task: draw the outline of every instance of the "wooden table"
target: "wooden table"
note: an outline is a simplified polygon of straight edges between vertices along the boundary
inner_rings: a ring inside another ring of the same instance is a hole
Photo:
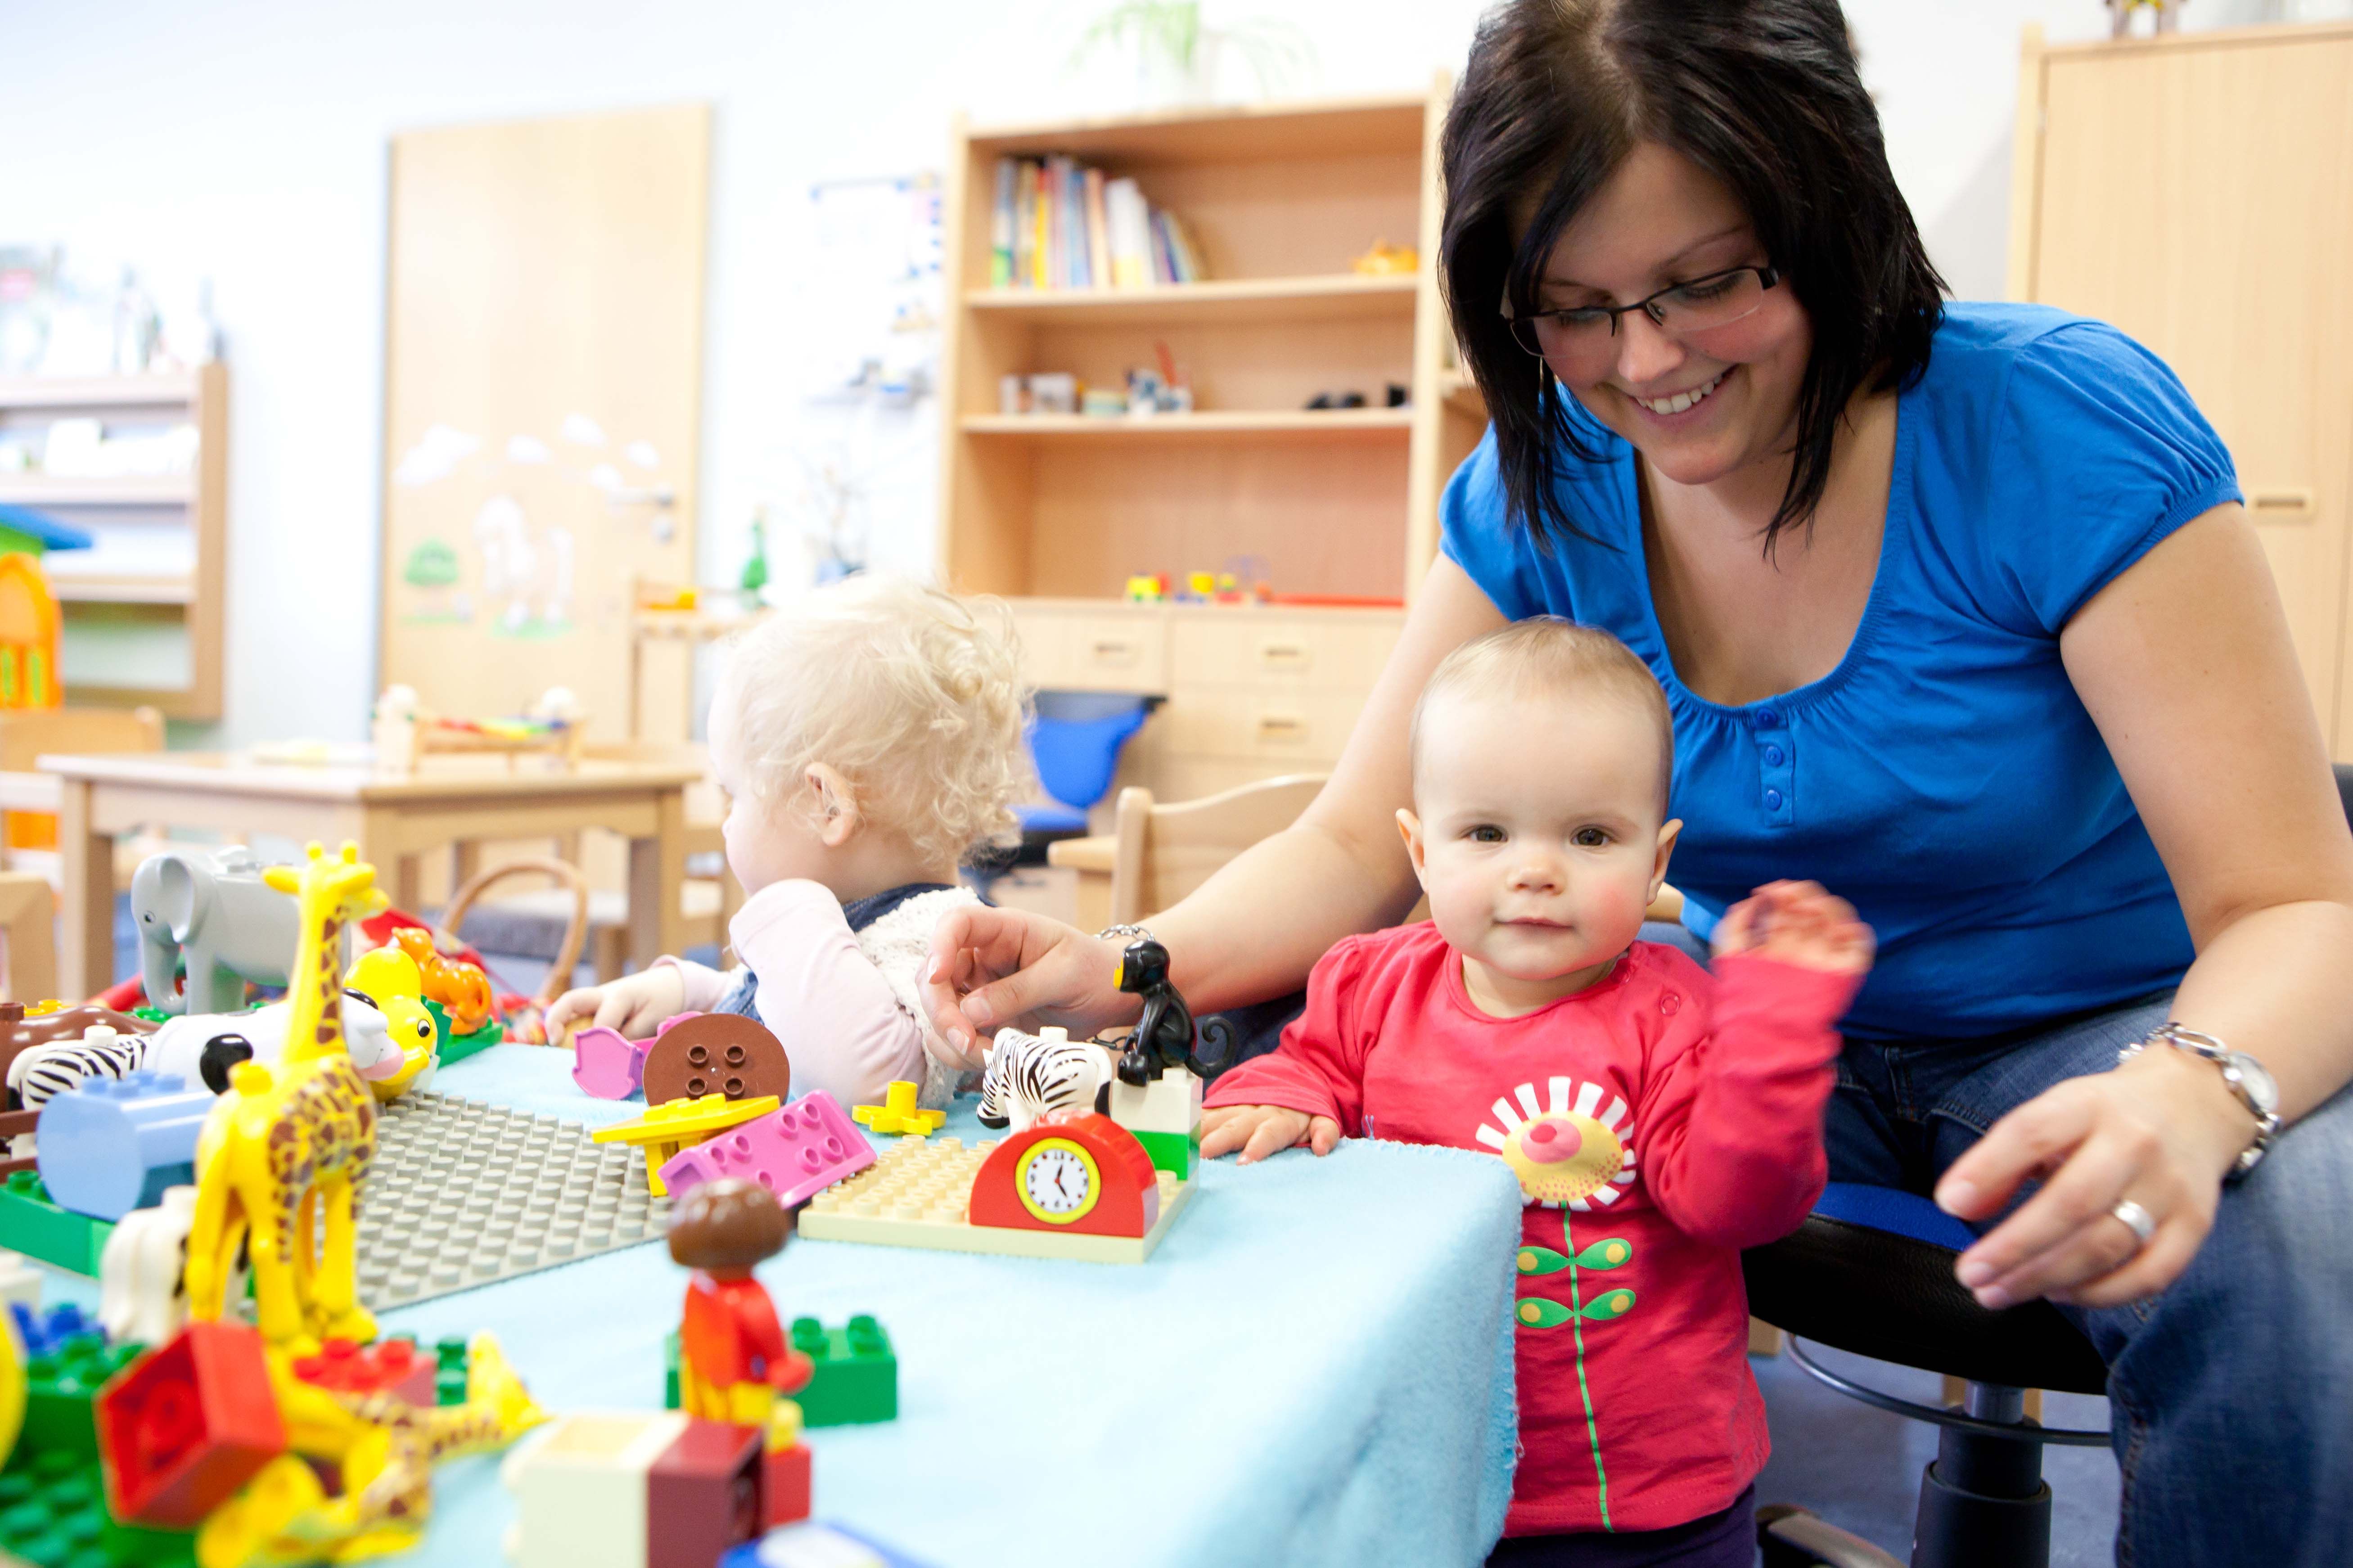
[[[91,995],[114,982],[112,838],[136,826],[159,825],[358,845],[361,858],[379,868],[379,885],[400,907],[415,910],[422,854],[446,845],[555,836],[597,827],[628,838],[630,951],[643,959],[681,949],[681,889],[685,855],[684,790],[702,774],[699,768],[655,763],[585,762],[565,771],[450,763],[399,774],[359,766],[265,763],[229,754],[165,752],[40,757],[40,769],[58,777],[63,910],[59,984],[68,997]]]

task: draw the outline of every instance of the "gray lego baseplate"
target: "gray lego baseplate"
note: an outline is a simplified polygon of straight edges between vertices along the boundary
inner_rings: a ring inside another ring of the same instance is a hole
[[[434,1092],[414,1092],[380,1108],[379,1147],[363,1190],[357,1227],[358,1298],[373,1312],[429,1300],[662,1237],[669,1203],[649,1194],[642,1154],[623,1145],[593,1143],[587,1126]]]

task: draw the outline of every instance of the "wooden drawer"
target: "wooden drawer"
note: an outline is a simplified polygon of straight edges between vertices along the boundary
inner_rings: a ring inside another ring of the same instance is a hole
[[[1022,642],[1024,675],[1033,688],[1043,689],[1096,689],[1156,693],[1166,689],[1166,628],[1155,614],[1077,614],[1024,609],[1017,604],[1014,614]]]
[[[1269,689],[1263,687],[1179,687],[1153,722],[1167,754],[1294,763],[1310,770],[1326,770],[1338,757],[1366,700],[1364,690],[1324,691],[1309,689]]]
[[[1324,616],[1272,617],[1249,613],[1225,615],[1207,611],[1176,616],[1171,629],[1170,665],[1173,678],[1187,685],[1249,686],[1258,685],[1369,691],[1402,630],[1402,616],[1352,612]]]

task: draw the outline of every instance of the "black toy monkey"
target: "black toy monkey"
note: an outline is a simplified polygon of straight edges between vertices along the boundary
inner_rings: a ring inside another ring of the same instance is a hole
[[[1187,1068],[1206,1079],[1229,1061],[1233,1047],[1231,1031],[1223,1019],[1210,1018],[1198,1030],[1186,1001],[1168,980],[1169,956],[1164,945],[1147,936],[1137,940],[1125,948],[1115,983],[1118,990],[1143,997],[1143,1010],[1116,1068],[1120,1081],[1139,1088],[1159,1079],[1167,1068]],[[1215,1056],[1205,1058],[1196,1049],[1197,1038],[1216,1047]]]

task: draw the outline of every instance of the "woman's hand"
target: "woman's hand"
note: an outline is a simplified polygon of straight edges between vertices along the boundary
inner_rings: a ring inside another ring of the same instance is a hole
[[[1766,885],[1725,911],[1714,934],[1713,952],[1717,958],[1746,952],[1800,967],[1838,973],[1861,974],[1870,970],[1876,942],[1871,928],[1858,919],[1852,905],[1811,881],[1780,880]]]
[[[1214,1108],[1204,1111],[1201,1155],[1206,1160],[1240,1149],[1239,1164],[1249,1164],[1304,1142],[1319,1157],[1329,1153],[1341,1139],[1341,1131],[1335,1119],[1273,1106],[1254,1105]]]
[[[563,1040],[569,1027],[594,1026],[617,1029],[628,1038],[643,1038],[654,1033],[660,1024],[684,1008],[684,983],[678,968],[662,963],[607,984],[568,990],[550,1006],[544,1022],[550,1041]]]
[[[924,980],[923,995],[937,1032],[976,1070],[982,1066],[977,1037],[1003,1026],[1060,1025],[1082,1037],[1134,1015],[1137,1003],[1115,989],[1122,948],[1032,911],[982,906],[952,910],[935,927],[932,944],[933,964]]]
[[[2254,1133],[2253,1120],[2230,1093],[2213,1065],[2159,1045],[2116,1069],[2063,1081],[2006,1115],[1944,1174],[1935,1192],[1939,1206],[1967,1221],[1999,1213],[2024,1181],[2043,1183],[2036,1195],[1961,1256],[1955,1273],[1984,1306],[1996,1310],[2038,1297],[2093,1309],[2117,1305],[2159,1292],[2185,1269],[2211,1227],[2222,1181]],[[2145,1246],[2113,1210],[2127,1198],[2147,1212],[2157,1226]]]

